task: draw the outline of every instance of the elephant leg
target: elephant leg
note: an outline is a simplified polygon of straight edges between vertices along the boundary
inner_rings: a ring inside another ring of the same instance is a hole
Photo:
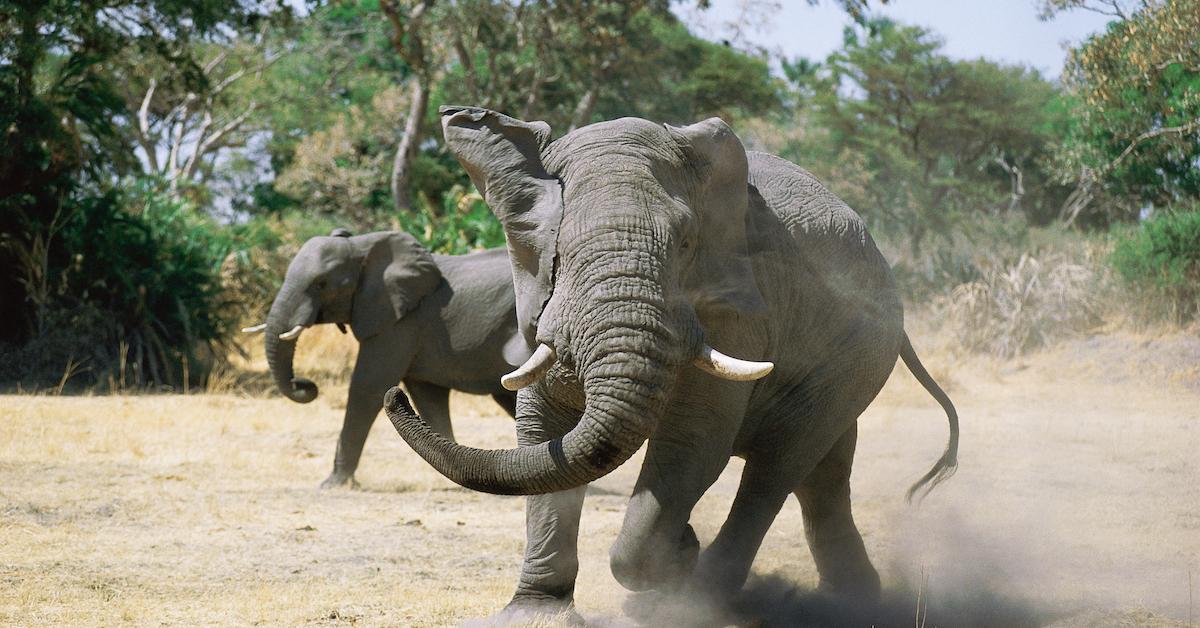
[[[684,583],[695,567],[699,552],[699,542],[689,520],[694,506],[727,466],[751,388],[705,377],[683,379],[676,384],[675,398],[690,400],[675,406],[660,420],[657,435],[648,441],[644,462],[630,499],[620,532],[610,551],[610,565],[613,575],[622,586],[634,591],[671,590]]]
[[[832,449],[794,492],[802,507],[805,532],[820,578],[820,588],[836,594],[850,596],[862,600],[877,600],[880,593],[880,580],[867,555],[863,541],[852,517],[849,483],[856,444],[857,426],[856,421],[841,437]]]
[[[618,537],[610,551],[610,567],[615,578],[624,587],[633,591],[645,591],[650,589],[669,590],[682,582],[694,569],[699,552],[699,542],[689,521],[692,510],[701,497],[718,477],[728,462],[729,454],[719,443],[678,443],[671,441],[651,440]]]
[[[706,596],[719,601],[729,601],[741,589],[749,575],[754,560],[764,538],[791,491],[787,484],[780,481],[782,476],[777,465],[748,462],[742,474],[738,490],[728,516],[714,540],[701,556],[692,581],[693,588],[704,592]]]
[[[516,395],[513,393],[507,392],[505,393],[496,393],[492,395],[493,400],[511,417],[515,418],[516,414]]]
[[[416,408],[420,415],[432,429],[452,441],[454,440],[453,429],[451,424],[449,408],[449,389],[444,387],[424,382],[405,380],[404,384],[409,393]]]
[[[342,429],[340,433],[335,455],[333,471],[321,485],[322,489],[344,486],[357,487],[354,476],[359,463],[364,445],[373,423],[382,408],[384,395],[389,388],[399,382],[401,374],[406,371],[411,360],[411,352],[389,345],[385,342],[372,342],[360,345],[355,367],[351,380]]]
[[[578,572],[578,530],[586,490],[584,486],[571,490],[527,497],[526,508],[527,542],[517,588],[511,601],[500,615],[501,623],[529,621],[533,616],[572,613],[574,587]],[[564,435],[578,420],[578,415],[565,420],[567,413],[557,413],[527,399],[524,393],[516,397],[518,443],[522,446],[535,445]]]

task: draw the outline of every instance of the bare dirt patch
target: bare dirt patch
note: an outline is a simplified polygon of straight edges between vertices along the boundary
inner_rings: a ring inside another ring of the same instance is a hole
[[[383,420],[376,424],[358,475],[363,491],[317,491],[330,467],[345,390],[327,386],[312,405],[234,396],[0,397],[0,625],[226,624],[309,625],[446,625],[498,611],[510,596],[524,542],[522,500],[470,493],[445,481],[413,454]],[[903,491],[942,451],[947,427],[939,409],[900,366],[882,395],[862,419],[854,482],[855,514],[888,591],[878,622],[915,623],[918,591],[930,625],[1181,625],[1200,616],[1200,394],[1178,368],[1154,369],[1155,353],[1176,356],[1158,340],[1148,344],[1077,343],[1012,364],[953,363],[941,357],[926,358],[959,406],[963,428],[960,472],[915,509],[904,504]],[[764,542],[746,601],[752,616],[781,623],[855,621],[821,606],[810,594],[817,578],[804,542],[799,507],[787,505]],[[623,626],[626,594],[608,573],[607,552],[621,521],[638,458],[590,489],[582,525],[578,607],[589,620]],[[511,423],[487,398],[453,397],[456,433],[472,446],[514,445]],[[735,459],[697,508],[692,522],[703,543],[713,538],[732,500],[741,466]]]

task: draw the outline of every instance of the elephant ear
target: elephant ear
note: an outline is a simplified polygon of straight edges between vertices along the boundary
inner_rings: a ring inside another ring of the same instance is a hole
[[[359,236],[359,244],[365,251],[359,283],[352,305],[351,324],[355,337],[361,341],[376,335],[417,307],[420,301],[438,287],[442,278],[439,268],[430,253],[411,235],[401,232],[381,232]]]
[[[519,337],[505,347],[505,357],[511,364],[519,364],[529,357],[536,346],[539,320],[551,295],[558,234],[563,214],[561,183],[546,171],[539,155],[550,142],[551,128],[544,122],[525,122],[487,109],[444,105],[440,111],[447,146],[467,171],[470,177],[504,227],[513,273]]]
[[[744,146],[729,126],[718,117],[683,127],[665,127],[698,164],[702,165],[699,186],[693,193],[690,202],[700,221],[700,234],[695,261],[684,285],[699,315],[734,314],[740,316],[756,316],[766,312],[766,303],[757,285],[750,256],[746,224],[749,197],[748,162]]]

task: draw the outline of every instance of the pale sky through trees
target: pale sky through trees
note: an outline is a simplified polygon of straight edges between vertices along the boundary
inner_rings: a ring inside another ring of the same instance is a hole
[[[1089,35],[1104,28],[1109,17],[1081,10],[1062,13],[1049,21],[1039,21],[1036,0],[892,0],[886,7],[871,1],[872,11],[904,23],[930,28],[945,40],[945,53],[952,57],[966,59],[981,57],[1008,63],[1032,65],[1048,77],[1059,77],[1066,54],[1063,43],[1076,44]],[[851,20],[836,3],[826,0],[815,7],[799,0],[780,0],[781,9],[759,28],[750,28],[744,37],[750,42],[791,58],[801,55],[818,61],[840,46],[843,27]],[[714,39],[733,38],[725,24],[736,19],[745,0],[712,0],[712,8],[697,17],[696,11],[681,11],[682,17],[702,35]],[[771,2],[756,2],[767,6]]]

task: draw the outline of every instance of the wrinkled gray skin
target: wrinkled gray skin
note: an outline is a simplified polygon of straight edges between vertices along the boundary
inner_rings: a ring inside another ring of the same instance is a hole
[[[265,337],[266,356],[276,384],[286,397],[304,404],[317,397],[317,385],[293,374],[294,341],[281,340],[278,335],[295,327],[326,323],[349,324],[360,345],[351,383],[332,473],[322,484],[323,489],[354,483],[354,476],[369,429],[381,409],[385,391],[403,380],[423,416],[436,431],[453,440],[448,404],[449,390],[491,395],[510,415],[514,413],[515,394],[500,387],[499,377],[513,368],[502,358],[502,347],[513,340],[516,332],[512,280],[507,252],[500,249],[459,256],[432,255],[406,232],[377,232],[352,237],[345,230],[335,230],[335,236],[313,238],[305,243],[292,262],[268,316]]]
[[[442,116],[448,144],[506,228],[517,293],[518,319],[526,341],[551,344],[558,360],[542,379],[518,393],[518,449],[503,451],[474,450],[440,439],[411,414],[398,391],[390,391],[385,407],[397,430],[427,461],[456,483],[491,493],[528,494],[527,546],[517,591],[505,614],[560,611],[570,606],[577,572],[577,533],[586,484],[612,471],[647,443],[644,462],[609,560],[613,575],[629,590],[697,588],[724,600],[741,589],[763,536],[789,495],[795,495],[803,509],[806,535],[825,590],[873,599],[881,587],[851,516],[849,486],[858,417],[885,384],[899,354],[936,396],[941,394],[917,361],[903,329],[902,307],[890,269],[857,215],[806,171],[773,156],[748,152],[719,118],[680,128],[629,118],[587,126],[551,143],[545,123],[527,123],[485,110],[446,106]],[[703,554],[688,520],[694,506],[735,454],[747,460],[736,499],[719,534]],[[704,342],[739,359],[773,361],[775,371],[756,382],[735,382],[715,378],[690,364]],[[955,465],[956,419],[952,417],[952,445],[924,481],[942,479]]]

